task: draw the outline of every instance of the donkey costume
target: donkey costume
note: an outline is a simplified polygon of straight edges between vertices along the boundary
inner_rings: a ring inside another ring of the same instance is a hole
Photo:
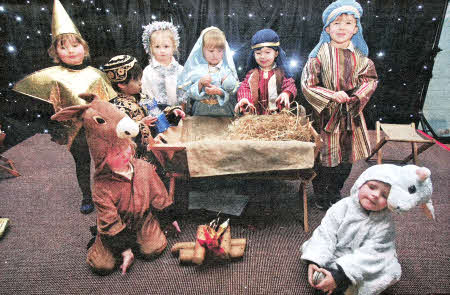
[[[139,131],[138,125],[124,113],[108,102],[95,99],[90,104],[70,107],[64,109],[52,116],[52,119],[60,121],[81,118],[86,132],[86,136],[90,151],[95,163],[95,169],[93,193],[93,199],[97,212],[97,228],[98,232],[95,242],[88,250],[87,261],[94,271],[101,273],[107,273],[113,270],[122,252],[129,248],[136,249],[143,257],[149,257],[160,254],[166,247],[167,241],[161,229],[158,221],[152,213],[152,208],[161,210],[172,204],[173,200],[169,197],[164,185],[156,173],[154,166],[140,159],[131,159],[132,173],[131,179],[121,174],[113,172],[106,163],[107,153],[115,147],[127,147],[134,144],[130,138],[136,136]]]

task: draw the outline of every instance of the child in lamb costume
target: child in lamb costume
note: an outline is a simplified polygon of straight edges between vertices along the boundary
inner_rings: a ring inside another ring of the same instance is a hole
[[[397,212],[406,211],[421,203],[428,216],[434,219],[434,210],[431,202],[432,186],[430,178],[430,171],[426,168],[413,165],[399,166],[388,164],[369,167],[357,180],[351,190],[351,196],[340,200],[328,210],[320,225],[313,233],[312,237],[301,246],[302,255],[301,259],[308,264],[308,280],[311,286],[322,291],[335,294],[378,294],[399,280],[401,275],[401,268],[397,258],[395,243],[395,229],[392,211]],[[322,273],[324,278],[319,282],[314,282],[315,272]]]

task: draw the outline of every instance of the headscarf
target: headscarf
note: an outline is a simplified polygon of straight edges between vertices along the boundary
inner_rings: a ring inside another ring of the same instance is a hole
[[[213,29],[219,29],[215,27],[211,26],[203,30],[201,34],[190,53],[188,58],[185,64],[182,72],[178,78],[178,87],[185,89],[193,83],[199,80],[200,78],[208,73],[208,63],[203,55],[203,38],[205,34],[209,31]],[[237,74],[230,48],[227,41],[225,41],[224,55],[222,61],[224,66],[228,67],[231,71],[231,73],[236,80],[238,80]]]
[[[275,60],[276,65],[283,70],[286,77],[289,78],[293,76],[288,69],[287,64],[287,59],[285,51],[281,48],[280,43],[280,38],[276,32],[270,29],[263,29],[256,32],[253,36],[251,40],[251,48],[252,50],[247,62],[247,72],[258,67],[259,67],[255,59],[254,54],[255,51],[264,47],[268,47],[273,49],[279,53]]]
[[[312,58],[317,57],[318,52],[323,43],[329,43],[331,40],[330,36],[325,30],[339,15],[346,14],[353,15],[356,19],[358,30],[356,34],[354,34],[351,40],[355,48],[359,49],[365,56],[368,56],[368,47],[363,37],[362,31],[363,32],[361,24],[360,19],[363,14],[363,10],[360,4],[353,0],[338,0],[329,5],[324,11],[322,15],[323,25],[324,23],[323,30],[319,42],[311,52],[308,57]]]

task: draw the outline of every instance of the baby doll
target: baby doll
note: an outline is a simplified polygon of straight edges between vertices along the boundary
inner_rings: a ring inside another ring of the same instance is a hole
[[[280,39],[276,32],[270,29],[264,29],[255,33],[251,41],[251,47],[252,51],[248,61],[246,78],[241,84],[237,94],[238,103],[235,107],[235,113],[239,112],[243,113],[252,112],[259,115],[264,114],[269,114],[283,107],[288,108],[297,95],[297,91],[294,80],[286,67],[286,54],[280,46]]]
[[[391,211],[398,212],[406,211],[421,203],[432,218],[434,218],[434,211],[431,200],[432,188],[430,177],[430,171],[426,168],[409,165],[401,167],[389,164],[371,166],[356,181],[351,190],[351,196],[344,198],[332,206],[327,212],[320,225],[313,233],[312,237],[301,246],[302,255],[301,259],[308,264],[308,280],[311,286],[317,289],[335,294],[343,294],[350,285],[350,294],[378,294],[400,279],[401,268],[397,258],[395,243],[395,225]],[[317,277],[317,272],[321,273],[324,278],[318,283],[312,279]]]
[[[231,52],[223,32],[215,27],[210,27],[203,30],[199,38],[193,48],[185,64],[183,71],[178,80],[178,87],[185,90],[190,110],[191,115],[218,116],[230,117],[234,116],[233,108],[235,103],[235,93],[239,85],[238,78]]]
[[[59,1],[55,0],[54,3],[52,25],[52,43],[48,51],[54,62],[60,65],[38,71],[28,76],[16,83],[13,89],[18,92],[51,103],[55,112],[69,106],[86,104],[86,102],[77,95],[84,92],[92,92],[104,100],[109,100],[115,97],[116,93],[112,88],[107,77],[99,70],[88,65],[89,51],[88,43],[84,40]],[[53,140],[60,144],[66,144],[74,159],[76,167],[76,173],[79,185],[83,195],[80,211],[85,214],[92,212],[94,208],[91,195],[90,174],[90,157],[84,131],[81,127],[81,123],[64,122],[64,125],[58,124],[49,129]]]
[[[324,25],[319,42],[311,52],[308,61],[303,69],[301,82],[303,94],[314,110],[314,121],[324,143],[321,148],[320,157],[316,164],[317,177],[313,179],[314,192],[316,196],[316,207],[326,209],[333,203],[340,199],[340,192],[352,169],[352,163],[360,159],[366,158],[370,153],[370,143],[363,113],[364,108],[377,87],[377,74],[373,63],[368,57],[368,48],[362,34],[362,27],[360,21],[363,11],[359,3],[353,0],[340,0],[330,4],[324,11],[322,16]]]
[[[62,120],[81,119],[86,130],[86,137],[95,166],[93,193],[93,198],[97,211],[97,235],[95,241],[88,251],[87,262],[93,271],[102,274],[110,273],[114,270],[117,263],[122,260],[121,270],[123,275],[133,262],[135,253],[139,253],[144,258],[152,258],[161,253],[167,245],[167,241],[154,214],[154,209],[162,210],[171,205],[173,201],[168,194],[163,183],[157,175],[154,166],[142,160],[133,158],[134,150],[134,144],[130,138],[137,135],[139,131],[137,124],[112,104],[100,100],[95,98],[90,104],[65,108],[51,117],[55,120]]]
[[[156,99],[159,108],[168,112],[175,108],[182,108],[176,105],[183,103],[183,91],[178,89],[176,84],[178,76],[182,73],[183,67],[175,60],[174,55],[178,53],[179,41],[179,37],[177,29],[172,23],[163,21],[162,22],[156,21],[144,27],[142,38],[143,45],[146,52],[149,56],[149,65],[144,68],[142,79],[142,93],[149,97]]]

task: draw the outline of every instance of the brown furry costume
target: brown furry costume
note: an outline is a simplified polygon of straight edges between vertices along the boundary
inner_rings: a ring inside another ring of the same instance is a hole
[[[152,213],[152,207],[161,210],[172,204],[164,185],[155,172],[155,167],[142,160],[136,159],[131,160],[133,171],[131,179],[125,177],[112,171],[106,163],[106,155],[113,147],[133,145],[130,138],[138,133],[138,126],[127,116],[113,105],[95,98],[91,104],[66,108],[54,115],[52,119],[62,121],[77,118],[81,118],[86,131],[86,136],[92,156],[95,162],[95,170],[93,194],[93,200],[97,210],[97,228],[98,232],[95,242],[88,250],[87,261],[94,271],[101,273],[111,272],[119,261],[121,252],[129,248],[136,250],[144,257],[148,257],[160,254],[166,248],[167,242],[156,217]]]

